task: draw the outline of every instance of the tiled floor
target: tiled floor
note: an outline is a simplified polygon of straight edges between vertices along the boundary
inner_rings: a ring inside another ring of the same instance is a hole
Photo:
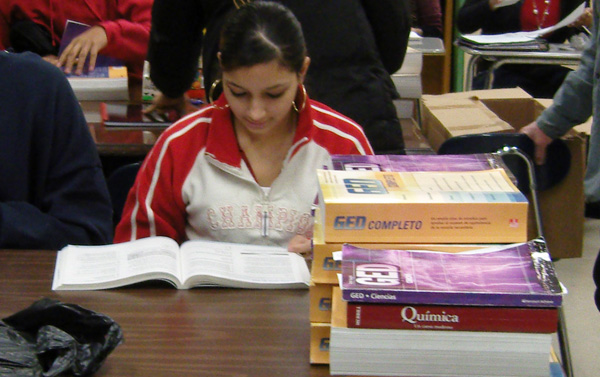
[[[586,219],[585,227],[583,258],[563,259],[556,262],[558,277],[567,288],[569,293],[564,298],[564,312],[571,351],[574,377],[600,377],[600,313],[594,304],[593,295],[595,288],[592,278],[592,268],[600,247],[600,220],[594,219]],[[558,346],[556,341],[554,347],[558,354]]]

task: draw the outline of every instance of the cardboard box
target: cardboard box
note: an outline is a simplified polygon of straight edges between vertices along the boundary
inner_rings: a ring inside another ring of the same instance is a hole
[[[439,96],[424,96],[422,100],[422,130],[433,149],[437,151],[443,142],[449,138],[455,136],[477,133],[504,132],[512,130],[511,126],[499,118],[479,100],[470,98],[454,98],[441,95]]]
[[[311,323],[310,338],[310,364],[329,364],[329,344],[331,327],[330,323]]]
[[[513,132],[534,121],[548,103],[533,98],[520,89],[497,89],[445,94],[437,96],[424,96],[422,102],[423,131],[433,148],[437,150],[443,141],[451,137],[465,134],[484,133],[497,128],[494,132]],[[586,138],[584,134],[571,130],[563,138],[571,153],[571,166],[567,177],[561,182],[550,189],[538,193],[543,226],[543,230],[550,252],[554,258],[566,258],[581,257],[583,244],[584,202],[583,183],[586,159]],[[480,117],[464,122],[470,127],[460,127],[461,122],[456,119],[463,119],[467,109],[475,107],[483,106],[495,114],[495,119],[491,118],[489,122]],[[534,226],[529,226],[529,239],[536,237],[538,233]],[[533,208],[530,208],[529,224],[535,224]],[[498,127],[499,121],[509,124],[511,128],[507,131],[502,127]]]
[[[319,190],[319,206],[326,242],[393,243],[510,243],[527,241],[527,222],[528,200],[514,185],[503,169],[495,169],[476,171],[383,172],[358,170],[349,171],[335,170],[318,170]]]

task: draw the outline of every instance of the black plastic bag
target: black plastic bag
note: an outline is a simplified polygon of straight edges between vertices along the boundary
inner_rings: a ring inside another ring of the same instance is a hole
[[[72,304],[67,304],[51,299],[45,298],[36,302],[29,307],[0,321],[0,377],[49,377],[68,372],[75,376],[86,376],[96,372],[113,349],[123,342],[123,335],[120,326],[109,317]]]

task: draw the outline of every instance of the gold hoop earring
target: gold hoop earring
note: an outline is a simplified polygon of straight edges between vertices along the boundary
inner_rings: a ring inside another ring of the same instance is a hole
[[[250,3],[250,0],[233,0],[233,2],[236,8],[238,9],[243,6]]]
[[[302,89],[302,104],[300,108],[300,110],[297,106],[295,101],[292,101],[292,106],[294,110],[296,113],[300,113],[304,108],[306,104],[307,97],[307,93],[304,85],[303,84],[301,85]]]
[[[217,86],[221,83],[221,79],[216,79],[212,84],[209,90],[208,96],[207,99],[208,103],[212,105],[217,109],[221,110],[225,109],[229,107],[229,103],[224,106],[217,106],[214,102],[213,98],[214,92]]]

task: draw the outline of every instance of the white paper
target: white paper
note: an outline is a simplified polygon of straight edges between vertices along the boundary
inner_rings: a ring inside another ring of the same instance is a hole
[[[583,3],[573,11],[573,12],[556,24],[550,27],[532,31],[528,31],[489,35],[481,35],[469,34],[461,36],[465,39],[480,44],[507,43],[517,43],[533,41],[535,39],[541,36],[563,27],[567,26],[575,21],[585,10],[585,3]]]
[[[495,9],[511,5],[515,4],[521,0],[503,0],[498,4],[496,5],[494,9]]]

